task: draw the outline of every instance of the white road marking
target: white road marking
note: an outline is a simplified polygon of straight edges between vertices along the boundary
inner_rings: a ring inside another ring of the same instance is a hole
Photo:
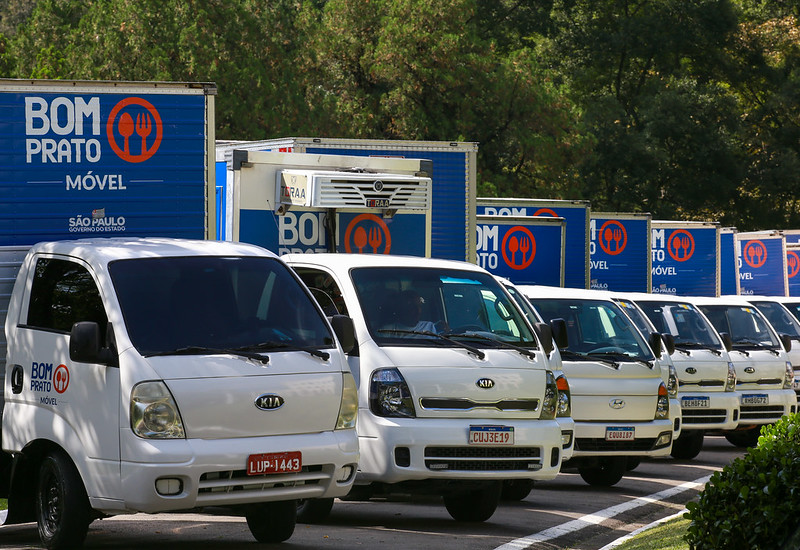
[[[708,482],[711,476],[710,475],[642,497],[631,500],[582,517],[528,536],[511,541],[496,548],[495,550],[521,550],[529,547],[533,544],[549,541],[593,525],[597,525],[620,514],[638,507],[653,503],[657,503],[668,498],[686,491],[701,488]]]

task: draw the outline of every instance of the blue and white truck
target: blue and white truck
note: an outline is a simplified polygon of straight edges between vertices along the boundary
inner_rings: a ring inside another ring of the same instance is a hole
[[[184,510],[213,506],[241,506],[252,534],[261,542],[281,542],[294,531],[298,500],[342,496],[352,487],[359,456],[356,432],[357,394],[343,351],[353,344],[353,323],[341,316],[328,321],[306,286],[276,255],[257,246],[206,240],[214,235],[213,84],[1,80],[0,85],[0,122],[3,126],[0,221],[0,370],[3,375],[0,495],[9,505],[0,515],[4,525],[37,521],[41,541],[48,549],[81,547],[93,519],[119,514]]]

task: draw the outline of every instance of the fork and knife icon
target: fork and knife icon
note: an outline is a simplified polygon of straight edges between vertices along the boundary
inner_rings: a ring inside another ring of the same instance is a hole
[[[137,113],[135,123],[131,114],[127,112],[123,112],[120,116],[117,127],[118,132],[123,138],[123,151],[126,155],[130,155],[130,138],[135,134],[141,138],[141,144],[140,155],[147,154],[147,137],[152,133],[152,121],[149,113]]]

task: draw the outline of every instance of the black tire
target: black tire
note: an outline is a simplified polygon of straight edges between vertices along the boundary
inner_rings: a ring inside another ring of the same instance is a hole
[[[690,460],[696,457],[702,450],[704,439],[704,433],[701,431],[684,431],[673,443],[671,454],[673,458],[684,460]]]
[[[624,475],[627,467],[627,457],[622,456],[618,457],[605,457],[598,459],[598,462],[590,466],[579,466],[578,470],[580,475],[588,485],[602,487],[611,487],[620,481]]]
[[[515,479],[513,480],[505,480],[503,483],[501,495],[501,499],[505,501],[518,501],[522,500],[528,496],[534,487],[534,480]]]
[[[55,451],[46,455],[40,463],[35,505],[38,530],[41,542],[47,548],[52,550],[78,548],[82,546],[87,534],[91,516],[91,511],[87,494],[79,473],[69,457],[63,451]]]
[[[474,523],[486,521],[493,515],[499,504],[502,490],[502,482],[495,482],[480,489],[444,495],[444,504],[451,517],[457,521]]]
[[[332,509],[334,502],[334,498],[320,498],[318,499],[306,499],[297,501],[297,521],[301,523],[312,524],[321,523],[327,519]]]
[[[292,536],[296,524],[297,504],[295,500],[286,501],[270,502],[247,505],[245,512],[245,517],[251,533],[259,543],[277,543],[285,541]]]
[[[726,440],[733,445],[740,448],[747,448],[754,447],[757,445],[760,434],[761,426],[756,426],[743,430],[739,430],[728,432],[725,435]]]

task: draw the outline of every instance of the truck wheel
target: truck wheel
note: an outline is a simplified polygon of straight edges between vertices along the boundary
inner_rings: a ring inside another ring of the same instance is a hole
[[[319,498],[317,499],[306,499],[297,501],[297,521],[301,523],[314,524],[322,522],[328,517],[332,509],[334,502],[334,498]]]
[[[743,448],[756,447],[760,433],[761,426],[756,426],[743,430],[737,430],[725,433],[725,437],[728,442],[737,447]]]
[[[502,490],[501,499],[505,501],[520,501],[527,497],[534,487],[534,480],[515,479],[513,480],[504,480]]]
[[[700,431],[684,431],[673,443],[671,452],[671,456],[677,459],[690,460],[696,457],[702,450],[704,439],[704,432]]]
[[[65,453],[58,451],[54,451],[44,457],[40,466],[36,498],[36,515],[39,535],[42,543],[48,549],[68,549],[80,547],[86,537],[90,520],[90,508],[87,494],[77,469]]]
[[[497,482],[480,489],[463,492],[448,494],[443,497],[445,506],[452,518],[461,522],[482,522],[488,520],[494,513],[499,504],[502,490],[502,482]]]
[[[276,543],[285,541],[292,536],[296,524],[297,508],[296,500],[260,503],[247,506],[245,513],[247,524],[254,538],[261,543]]]
[[[620,457],[616,456],[614,457],[605,457],[598,459],[600,461],[590,466],[579,466],[578,470],[580,475],[586,483],[593,486],[610,487],[619,482],[622,478],[627,468],[627,457],[622,456]]]

